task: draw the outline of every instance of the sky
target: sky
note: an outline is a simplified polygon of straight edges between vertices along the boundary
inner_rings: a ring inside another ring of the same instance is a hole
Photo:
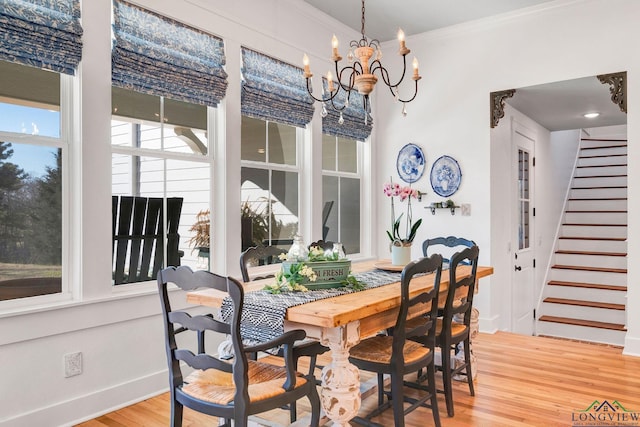
[[[0,131],[10,132],[31,135],[47,136],[56,138],[60,136],[60,115],[58,111],[54,111],[11,104],[0,103]],[[18,142],[14,140],[8,140],[4,142],[11,142],[14,155],[5,161],[16,164],[26,172],[35,177],[44,175],[46,166],[54,167],[56,148]]]

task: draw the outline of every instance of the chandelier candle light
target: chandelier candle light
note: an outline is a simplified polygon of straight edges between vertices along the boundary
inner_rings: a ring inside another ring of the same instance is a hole
[[[340,69],[339,64],[342,58],[338,50],[339,43],[336,36],[332,36],[332,60],[335,64],[336,82],[331,71],[327,72],[327,89],[329,93],[327,97],[323,86],[321,99],[314,96],[311,81],[312,74],[310,70],[309,59],[306,52],[303,57],[304,73],[309,94],[315,100],[323,103],[322,116],[327,117],[326,106],[329,103],[333,109],[340,112],[339,124],[343,123],[342,111],[348,106],[352,91],[355,90],[363,96],[363,108],[365,112],[365,123],[366,125],[371,111],[369,96],[378,81],[378,77],[374,73],[378,73],[396,100],[403,104],[402,111],[403,116],[406,116],[406,103],[413,101],[417,94],[418,82],[421,78],[418,69],[418,62],[416,58],[412,59],[413,73],[412,79],[415,83],[415,89],[412,97],[405,99],[400,98],[398,88],[404,79],[407,67],[406,56],[411,51],[406,47],[404,31],[398,30],[399,53],[403,58],[403,72],[397,83],[391,83],[388,70],[381,64],[382,52],[377,39],[368,40],[365,34],[365,2],[362,0],[362,9],[361,32],[362,38],[358,41],[352,39],[347,59],[350,64]],[[334,100],[341,90],[346,93],[344,105],[336,105]]]

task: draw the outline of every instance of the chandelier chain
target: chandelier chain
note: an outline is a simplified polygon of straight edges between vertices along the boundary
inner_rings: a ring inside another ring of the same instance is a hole
[[[362,8],[361,29],[361,33],[364,40],[365,37],[365,0],[362,0]]]

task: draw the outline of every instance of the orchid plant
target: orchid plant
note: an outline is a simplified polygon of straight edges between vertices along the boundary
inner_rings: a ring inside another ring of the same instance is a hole
[[[403,187],[399,184],[392,181],[385,183],[383,189],[384,194],[391,199],[391,231],[387,230],[387,234],[390,240],[392,245],[401,246],[405,246],[412,243],[416,235],[418,229],[422,222],[422,218],[413,223],[411,200],[412,198],[416,199],[422,195],[421,192],[408,186]],[[401,224],[404,213],[401,213],[396,219],[394,200],[397,197],[401,203],[406,201],[407,205],[406,210],[406,218],[403,235],[401,233]]]

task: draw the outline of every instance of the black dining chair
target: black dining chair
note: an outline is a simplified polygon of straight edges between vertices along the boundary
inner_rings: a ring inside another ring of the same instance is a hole
[[[436,253],[430,257],[411,262],[402,271],[400,287],[400,305],[394,328],[390,329],[388,335],[379,335],[365,339],[351,349],[349,360],[360,369],[376,373],[378,382],[378,407],[364,417],[358,417],[352,421],[369,425],[378,425],[370,420],[392,406],[395,427],[403,427],[406,414],[421,406],[431,409],[436,427],[440,425],[435,378],[434,353],[437,311],[442,265],[442,257]],[[411,289],[412,282],[420,280],[417,276],[434,272],[433,287],[428,291],[417,293]],[[409,373],[420,372],[426,370],[426,385],[421,377],[419,382],[404,381],[404,376]],[[426,392],[419,398],[410,397],[404,393],[404,386],[410,387]],[[390,391],[384,389],[384,375],[390,375],[391,379]],[[415,311],[426,305],[429,306],[427,314],[415,316]],[[410,328],[406,327],[407,316],[414,315]],[[426,338],[425,342],[412,341],[414,337]],[[411,404],[407,409],[403,408],[406,401]]]
[[[311,407],[311,426],[319,426],[320,404],[314,376],[300,374],[294,369],[292,350],[295,342],[304,339],[306,335],[303,330],[293,330],[285,333],[273,340],[250,348],[245,346],[241,338],[240,327],[244,296],[243,286],[235,279],[218,275],[207,271],[193,271],[187,266],[166,268],[158,273],[157,280],[161,301],[170,384],[171,412],[171,426],[181,427],[184,406],[196,411],[225,419],[225,427],[237,426],[248,426],[248,416],[282,407],[305,397],[309,400]],[[184,290],[191,290],[199,288],[210,288],[229,293],[233,304],[233,314],[229,324],[205,315],[192,316],[188,312],[172,309],[168,292],[168,284],[174,284]],[[230,334],[235,356],[232,362],[225,361],[212,354],[198,352],[194,354],[184,337],[176,341],[176,329],[183,329],[198,333],[211,332]],[[247,354],[282,345],[284,353],[284,367],[247,359]],[[182,369],[194,369],[186,377]]]
[[[454,413],[452,382],[454,376],[462,374],[466,376],[471,397],[475,395],[472,375],[470,337],[472,307],[475,290],[479,251],[479,247],[475,245],[453,255],[450,262],[450,278],[446,301],[442,318],[438,322],[436,334],[436,346],[441,348],[443,380],[448,416],[453,417]],[[459,343],[463,343],[464,363],[456,367],[452,365],[452,355],[459,351]],[[458,278],[460,266],[471,266],[470,273],[462,278]]]
[[[473,247],[476,243],[472,240],[454,236],[450,236],[446,237],[437,237],[425,240],[422,245],[423,252],[423,256],[428,256],[430,252],[443,254],[443,263],[447,264],[451,261],[447,256],[467,247]]]
[[[250,273],[250,269],[257,266],[274,264],[283,262],[278,258],[282,254],[287,254],[287,250],[277,246],[254,246],[247,249],[240,254],[240,266],[242,278],[244,282],[248,282],[252,280],[257,280],[271,277],[275,274],[266,274],[264,275],[251,277]]]
[[[240,257],[240,264],[243,281],[246,282],[273,277],[273,274],[269,274],[260,276],[250,276],[249,269],[253,266],[274,264],[283,262],[277,257],[282,253],[286,254],[287,250],[274,246],[259,246],[249,248],[242,253]],[[317,365],[317,356],[325,353],[330,349],[317,341],[310,339],[295,343],[292,352],[293,358],[292,362],[295,370],[301,357],[309,357],[309,367],[308,374],[314,376]],[[297,418],[297,406],[294,401],[290,406],[290,422],[295,422]],[[279,348],[273,355],[284,357],[283,349]],[[256,360],[258,355],[255,353],[250,355],[251,359]]]
[[[441,365],[435,367],[442,372],[445,398],[448,416],[453,417],[454,413],[452,380],[457,374],[466,378],[471,396],[475,396],[471,363],[471,356],[470,335],[473,298],[475,291],[476,277],[479,253],[479,246],[475,245],[454,254],[451,258],[449,269],[449,285],[445,302],[441,317],[437,318],[435,346],[440,348],[441,354]],[[452,356],[463,350],[465,361],[456,367],[452,360]],[[430,342],[431,337],[425,336],[411,338],[425,344]],[[460,272],[461,268],[468,269],[468,275]],[[458,348],[461,342],[463,349]]]

